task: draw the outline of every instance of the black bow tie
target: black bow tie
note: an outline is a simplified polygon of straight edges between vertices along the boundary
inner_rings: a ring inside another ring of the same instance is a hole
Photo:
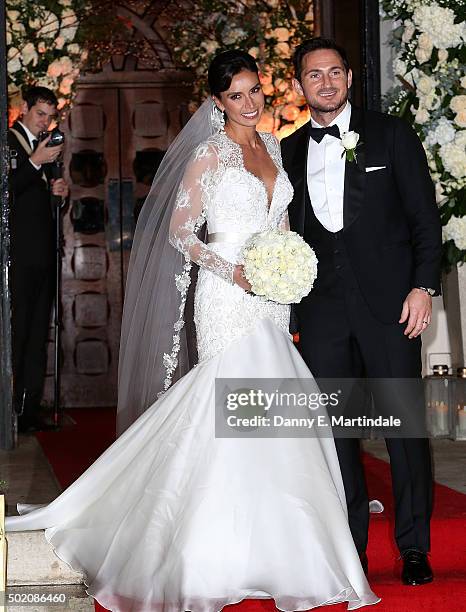
[[[32,148],[34,152],[37,148],[39,143],[37,139],[33,139],[32,142]]]
[[[311,126],[309,129],[310,136],[318,143],[320,143],[326,134],[334,137],[340,139],[340,131],[338,125],[335,124],[330,126],[319,128]]]

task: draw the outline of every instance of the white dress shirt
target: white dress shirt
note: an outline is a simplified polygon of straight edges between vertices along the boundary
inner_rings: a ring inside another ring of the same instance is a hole
[[[317,218],[326,229],[332,232],[340,231],[343,227],[343,204],[345,169],[345,156],[342,157],[343,149],[340,139],[326,134],[319,144],[310,137],[307,164],[307,180],[309,195],[314,212]],[[338,125],[341,134],[350,130],[351,106],[348,101],[345,108],[329,125]],[[323,127],[311,118],[312,127],[322,128]]]
[[[19,123],[25,132],[28,139],[31,148],[34,152],[34,141],[38,141],[38,139],[23,123],[19,121],[18,123]],[[36,170],[40,170],[41,166],[36,164],[30,160],[29,160]]]

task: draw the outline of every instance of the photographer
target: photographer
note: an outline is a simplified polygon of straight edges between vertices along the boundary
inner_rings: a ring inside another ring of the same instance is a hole
[[[40,411],[47,361],[47,342],[55,279],[55,235],[51,194],[64,199],[68,194],[68,187],[63,179],[52,179],[51,163],[56,161],[63,149],[63,144],[50,147],[50,136],[44,137],[51,124],[57,117],[57,99],[51,90],[43,87],[30,87],[23,95],[22,118],[13,125],[9,132],[8,139],[11,160],[10,169],[11,219],[11,282],[14,397],[16,411],[21,415],[18,422],[20,432],[44,430],[49,427],[41,418]]]

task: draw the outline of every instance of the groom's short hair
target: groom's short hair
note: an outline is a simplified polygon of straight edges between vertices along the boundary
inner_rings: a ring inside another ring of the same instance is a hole
[[[336,51],[340,56],[347,73],[349,69],[349,64],[346,52],[344,48],[338,44],[332,39],[320,37],[313,38],[303,41],[296,49],[293,55],[293,62],[295,73],[295,78],[299,81],[301,76],[302,66],[304,56],[311,52],[323,49],[328,49]]]

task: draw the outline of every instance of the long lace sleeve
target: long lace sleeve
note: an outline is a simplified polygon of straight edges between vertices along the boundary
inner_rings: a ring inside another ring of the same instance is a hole
[[[187,167],[180,186],[170,224],[169,235],[170,244],[184,255],[187,261],[191,261],[221,277],[229,283],[233,283],[234,264],[226,260],[208,248],[196,235],[205,222],[205,209],[212,183],[212,178],[218,164],[217,155],[213,147],[203,143],[196,150]]]

